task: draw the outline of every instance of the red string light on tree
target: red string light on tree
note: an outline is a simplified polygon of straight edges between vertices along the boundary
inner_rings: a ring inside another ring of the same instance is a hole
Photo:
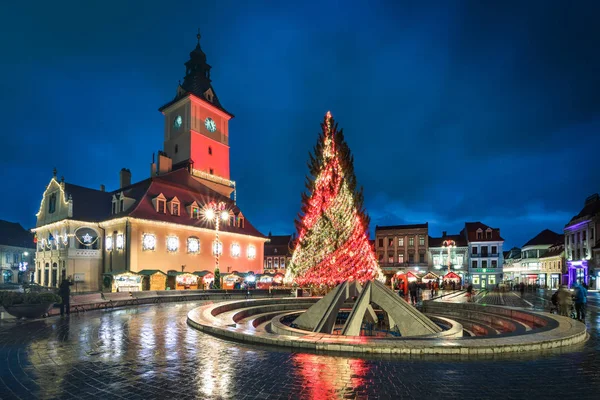
[[[383,277],[368,239],[368,228],[369,219],[363,207],[363,198],[362,189],[356,191],[356,178],[354,174],[352,155],[343,135],[343,131],[339,129],[328,111],[321,126],[322,130],[309,162],[310,174],[307,178],[307,187],[311,193],[303,193],[301,211],[297,220],[298,239],[287,274],[286,279],[301,285],[319,285],[334,286],[345,280],[357,280],[362,282]]]

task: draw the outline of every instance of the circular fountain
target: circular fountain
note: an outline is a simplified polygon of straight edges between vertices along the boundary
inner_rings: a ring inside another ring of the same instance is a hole
[[[244,342],[320,351],[339,352],[401,354],[475,355],[551,349],[584,342],[587,338],[585,325],[575,320],[551,314],[498,306],[485,306],[469,303],[460,304],[429,301],[424,303],[423,314],[376,280],[362,285],[355,282],[344,282],[322,298],[283,298],[230,301],[210,304],[191,310],[187,320],[189,325],[207,333]],[[376,327],[371,330],[364,327]]]

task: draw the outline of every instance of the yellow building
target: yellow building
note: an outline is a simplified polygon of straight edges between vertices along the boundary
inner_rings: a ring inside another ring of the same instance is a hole
[[[126,169],[120,170],[120,188],[107,193],[102,185],[98,190],[71,184],[57,179],[56,170],[43,195],[34,231],[37,237],[35,281],[42,285],[57,287],[62,279],[72,275],[76,291],[93,291],[114,286],[110,279],[120,272],[161,271],[170,275],[214,270],[218,252],[220,271],[224,274],[232,271],[261,273],[263,266],[264,242],[268,239],[251,225],[236,204],[235,182],[229,177],[229,136],[228,121],[234,116],[224,110],[212,87],[209,66],[199,44],[190,54],[183,83],[178,86],[176,97],[159,109],[165,117],[164,148],[152,164],[150,178],[131,184],[131,173]],[[206,219],[206,210],[217,205],[221,208],[213,219]],[[128,274],[128,287],[142,287],[134,274]],[[219,223],[218,242],[216,226],[217,218]]]

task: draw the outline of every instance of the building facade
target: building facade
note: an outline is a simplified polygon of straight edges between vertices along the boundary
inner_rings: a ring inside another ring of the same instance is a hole
[[[479,289],[494,288],[502,282],[503,276],[502,265],[503,267],[503,246],[504,240],[500,235],[500,229],[496,228],[492,228],[480,222],[467,222],[461,233],[467,241],[469,250],[468,272],[467,281],[471,283],[473,287]]]
[[[562,235],[554,232],[548,229],[545,229],[521,247],[521,254],[519,283],[521,282],[527,285],[538,285],[543,288],[547,286],[551,277],[546,273],[542,271],[542,264],[540,258],[544,256],[552,246],[562,241]]]
[[[263,269],[265,273],[275,274],[280,273],[285,274],[287,266],[291,260],[294,239],[294,235],[273,235],[269,232],[268,239],[269,239],[264,245],[264,264]]]
[[[520,283],[520,278],[522,270],[521,265],[521,249],[517,247],[514,247],[508,251],[503,251],[503,280],[513,284],[517,284]]]
[[[375,249],[379,262],[381,268],[386,276],[388,281],[394,274],[411,272],[418,273],[426,272],[429,266],[428,243],[429,239],[428,232],[428,223],[422,224],[403,225],[387,226],[376,226],[375,233]]]
[[[581,211],[570,220],[565,226],[564,231],[564,235],[567,281],[569,286],[576,282],[585,283],[596,289],[600,289],[600,245],[600,241],[598,238],[598,230],[600,227],[600,196],[596,193],[585,200],[584,206]]]
[[[34,237],[32,233],[23,228],[20,224],[6,221],[0,220],[0,283],[21,283],[32,282],[32,275],[34,271],[34,265],[33,261],[35,252]]]
[[[230,180],[228,122],[234,116],[223,108],[212,86],[209,66],[199,43],[198,35],[198,44],[190,54],[183,83],[178,86],[175,98],[159,109],[165,117],[164,132],[164,148],[152,162],[149,178],[132,184],[130,170],[120,170],[120,188],[109,192],[102,186],[97,190],[59,181],[55,172],[43,195],[34,231],[38,240],[35,262],[37,283],[55,288],[66,276],[72,276],[78,291],[94,291],[107,286],[107,276],[114,276],[118,273],[136,273],[141,271],[156,270],[172,275],[187,272],[213,271],[218,262],[221,273],[262,271],[265,236],[256,230],[236,204],[235,182]]]
[[[441,237],[429,237],[428,244],[429,259],[432,272],[441,277],[450,272],[455,272],[463,282],[467,271],[468,261],[468,243],[465,237],[459,234],[455,235],[449,235],[444,231]]]
[[[539,257],[540,265],[540,282],[545,282],[544,286],[551,289],[558,289],[562,282],[562,278],[564,271],[565,264],[564,251],[564,242],[563,244],[564,237],[561,236],[560,240],[549,248],[544,254]]]

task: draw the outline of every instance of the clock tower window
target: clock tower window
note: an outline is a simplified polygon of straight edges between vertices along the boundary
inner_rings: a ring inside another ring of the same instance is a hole
[[[212,149],[209,145],[208,150],[208,154],[211,155],[212,155]]]

